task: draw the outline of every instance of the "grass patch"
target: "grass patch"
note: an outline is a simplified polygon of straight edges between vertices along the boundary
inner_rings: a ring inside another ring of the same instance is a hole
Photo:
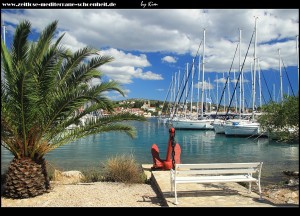
[[[117,155],[114,157],[108,159],[105,165],[105,180],[108,181],[117,182],[130,183],[128,184],[135,183],[146,183],[147,179],[146,175],[143,171],[141,165],[138,164],[132,154],[128,155],[124,154],[122,155]]]
[[[49,180],[52,181],[54,180],[54,173],[56,169],[55,168],[50,162],[46,161],[47,164],[46,167],[47,172]]]

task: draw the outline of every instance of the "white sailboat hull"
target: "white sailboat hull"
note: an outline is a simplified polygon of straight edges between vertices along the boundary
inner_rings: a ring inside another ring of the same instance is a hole
[[[229,125],[224,125],[225,135],[229,135],[244,136],[258,136],[263,135],[260,128],[260,124],[255,122],[255,123],[250,122],[248,123],[238,123],[234,122],[233,124]]]
[[[225,123],[213,123],[212,125],[214,129],[215,133],[220,134],[224,134],[225,133],[224,124]]]
[[[200,130],[213,130],[213,126],[211,124],[213,121],[213,119],[197,120],[184,119],[181,119],[177,120],[173,120],[172,122],[172,126],[176,129],[183,129]]]
[[[212,125],[215,131],[215,133],[220,134],[225,134],[225,129],[224,125],[232,125],[234,121],[235,122],[238,122],[242,120],[227,120],[227,121],[216,119]]]

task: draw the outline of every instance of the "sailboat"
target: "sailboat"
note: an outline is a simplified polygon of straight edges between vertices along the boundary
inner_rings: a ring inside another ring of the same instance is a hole
[[[236,119],[237,116],[235,115],[231,115],[225,112],[225,115],[218,115],[218,119],[217,117],[212,124],[213,127],[216,134],[225,134],[225,129],[224,125],[226,124],[228,125],[235,124],[242,119],[241,112],[242,114],[242,108],[241,110],[242,104],[242,92],[243,82],[239,82],[240,84],[240,102],[239,115],[239,119]],[[243,77],[242,73],[241,60],[241,41],[242,31],[243,30],[239,29],[239,69],[241,77]],[[239,81],[235,79],[235,71],[234,72],[234,80],[236,80],[237,82]],[[225,109],[225,97],[224,98],[224,111]],[[236,111],[237,109],[237,99],[236,101]],[[228,76],[227,81],[229,81],[229,73]],[[224,89],[223,92],[225,90],[225,86],[224,85]],[[229,97],[229,91],[228,93],[228,99]],[[218,82],[217,81],[217,86],[218,86]],[[236,98],[236,93],[235,96]],[[221,99],[222,101],[222,96]],[[218,106],[217,109],[218,111]],[[218,91],[218,87],[217,88]],[[225,91],[224,94],[225,95]]]
[[[252,117],[247,120],[245,120],[235,121],[230,124],[224,124],[224,127],[225,135],[229,135],[248,136],[260,136],[265,134],[261,129],[260,125],[259,123],[255,121],[255,90],[256,70],[256,63],[257,59],[256,55],[257,35],[257,16],[255,19],[255,31],[254,52],[254,66],[252,84]]]
[[[192,119],[192,93],[191,96],[191,114],[190,118],[184,117],[185,118],[180,118],[172,119],[172,123],[171,121],[172,126],[176,129],[190,129],[197,130],[206,129],[213,130],[213,126],[211,125],[214,120],[209,116],[211,115],[204,115],[204,87],[204,68],[205,60],[204,62],[205,50],[205,30],[204,28],[203,35],[203,45],[202,66],[202,84],[201,101],[202,107],[201,112],[201,116],[202,117],[198,118],[198,112],[196,117]],[[193,88],[193,76],[194,72],[192,67],[192,90]],[[199,58],[199,76],[200,74],[200,56]],[[199,87],[199,82],[198,85]]]

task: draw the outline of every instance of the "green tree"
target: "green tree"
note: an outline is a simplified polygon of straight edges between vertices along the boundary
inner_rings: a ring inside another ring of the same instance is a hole
[[[17,198],[23,198],[36,196],[45,193],[50,187],[49,179],[46,170],[46,163],[44,157],[48,152],[70,142],[82,137],[103,132],[116,131],[124,132],[133,138],[136,132],[134,128],[119,122],[129,120],[143,120],[145,119],[128,113],[122,114],[113,114],[108,117],[98,118],[87,118],[84,125],[71,130],[66,129],[94,111],[101,109],[113,112],[113,102],[105,96],[105,92],[116,91],[124,95],[120,85],[113,81],[106,82],[87,88],[87,83],[94,78],[101,78],[102,74],[97,68],[113,60],[110,56],[100,56],[96,50],[88,47],[83,48],[73,53],[63,47],[60,43],[63,35],[53,42],[58,21],[51,22],[41,33],[36,43],[30,41],[31,24],[26,20],[17,25],[10,51],[1,39],[1,63],[2,67],[1,92],[1,145],[10,151],[14,157],[9,166],[6,177],[6,183],[4,192],[8,197]],[[78,112],[79,108],[90,103],[82,112]]]
[[[141,108],[143,106],[144,102],[144,101],[137,100],[136,102],[135,100],[135,105],[134,103],[133,108]]]
[[[270,102],[269,104],[263,106],[262,109],[264,114],[257,120],[261,125],[262,129],[268,131],[271,138],[276,139],[280,141],[290,142],[291,141],[299,141],[299,96],[288,96],[290,97],[285,96],[283,102],[281,103]]]

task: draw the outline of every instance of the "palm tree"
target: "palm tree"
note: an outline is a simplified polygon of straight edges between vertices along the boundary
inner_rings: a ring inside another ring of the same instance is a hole
[[[48,152],[70,142],[82,137],[103,132],[116,131],[124,132],[134,139],[135,133],[135,128],[119,122],[130,120],[145,120],[144,118],[127,113],[119,114],[112,114],[114,103],[105,96],[105,92],[116,91],[125,96],[119,84],[113,81],[105,82],[88,88],[87,83],[94,78],[102,78],[102,73],[96,68],[113,60],[113,57],[100,56],[97,51],[88,47],[83,48],[73,53],[61,46],[62,35],[53,43],[58,21],[51,22],[41,33],[36,43],[30,42],[29,37],[31,30],[31,25],[29,21],[22,21],[16,28],[11,49],[8,50],[2,38],[1,43],[1,61],[3,77],[1,81],[1,145],[10,151],[14,157],[7,171],[4,193],[10,198],[23,198],[36,196],[47,192],[50,188],[50,184],[46,169],[46,163],[44,157]],[[109,117],[86,120],[85,124],[72,130],[66,129],[90,113],[100,109],[106,110],[112,113]],[[91,104],[79,113],[78,108]]]

